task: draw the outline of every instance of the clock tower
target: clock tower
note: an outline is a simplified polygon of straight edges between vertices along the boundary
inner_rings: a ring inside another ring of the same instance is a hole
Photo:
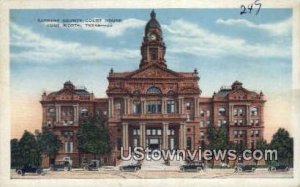
[[[165,62],[166,62],[164,58],[166,49],[165,44],[163,41],[162,32],[161,27],[159,23],[156,19],[156,14],[153,9],[150,15],[152,17],[151,18],[146,25],[145,30],[143,41],[141,48],[141,52],[142,58],[140,64],[140,68],[141,68],[147,65],[155,63],[166,68],[167,66]]]

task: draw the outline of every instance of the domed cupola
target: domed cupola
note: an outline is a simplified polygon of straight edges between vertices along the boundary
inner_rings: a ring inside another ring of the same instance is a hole
[[[149,33],[149,31],[153,30],[151,29],[156,29],[160,31],[161,33],[161,27],[159,23],[156,19],[156,12],[155,14],[154,10],[152,10],[150,15],[151,17],[151,18],[146,25],[145,30],[145,34]]]

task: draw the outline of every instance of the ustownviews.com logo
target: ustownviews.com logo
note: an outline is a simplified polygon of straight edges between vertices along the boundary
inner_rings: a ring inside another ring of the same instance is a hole
[[[180,160],[197,160],[201,161],[220,160],[235,160],[240,159],[245,160],[249,160],[253,159],[258,160],[277,160],[277,150],[270,150],[266,149],[265,151],[257,149],[253,150],[247,149],[242,151],[242,153],[239,153],[235,150],[228,149],[222,150],[207,150],[209,149],[202,150],[200,146],[198,150],[179,150],[181,149],[175,150],[162,150],[156,149],[152,150],[147,147],[145,149],[142,147],[135,147],[133,148],[129,147],[127,152],[121,146],[121,159],[125,161],[132,160],[142,161],[143,160],[169,160],[173,161]]]

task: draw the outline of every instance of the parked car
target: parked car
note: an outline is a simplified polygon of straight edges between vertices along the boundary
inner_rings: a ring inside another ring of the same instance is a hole
[[[288,165],[284,164],[279,164],[275,166],[271,166],[267,169],[270,171],[289,171],[289,169],[290,169]]]
[[[100,166],[100,161],[98,160],[91,160],[90,163],[85,166],[85,170],[92,171],[98,170],[98,169]]]
[[[42,172],[42,168],[40,168],[40,167],[29,164],[26,164],[21,167],[16,169],[16,173],[23,176],[26,174],[24,173],[35,173],[40,175]]]
[[[205,170],[205,166],[203,162],[199,161],[194,161],[192,162],[191,162],[187,164],[180,166],[180,170],[183,171],[203,171]]]
[[[131,171],[135,172],[141,169],[141,164],[137,163],[138,164],[133,164],[122,166],[121,165],[119,169],[122,171]]]
[[[53,163],[50,167],[50,170],[53,171],[63,171],[67,170],[70,171],[72,166],[72,159],[71,161],[70,157],[65,157],[61,160],[57,160],[54,165]]]
[[[256,165],[245,165],[239,164],[241,165],[237,165],[235,168],[235,172],[254,172],[256,169]]]

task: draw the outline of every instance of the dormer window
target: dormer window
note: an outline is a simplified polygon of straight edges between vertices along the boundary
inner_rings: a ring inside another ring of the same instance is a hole
[[[251,115],[253,116],[257,116],[258,114],[258,109],[256,107],[252,107],[251,110]]]
[[[226,112],[225,108],[221,107],[220,109],[219,107],[219,115],[224,116],[225,116]]]

